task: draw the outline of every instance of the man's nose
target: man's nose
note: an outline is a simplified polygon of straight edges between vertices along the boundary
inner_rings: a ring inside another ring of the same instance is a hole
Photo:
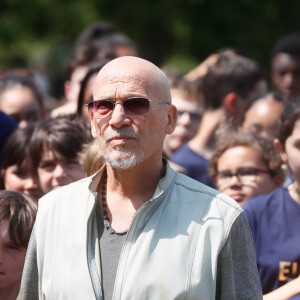
[[[131,122],[127,114],[124,109],[123,105],[120,103],[116,103],[110,119],[109,121],[109,125],[117,128],[121,128],[123,126],[129,126]]]

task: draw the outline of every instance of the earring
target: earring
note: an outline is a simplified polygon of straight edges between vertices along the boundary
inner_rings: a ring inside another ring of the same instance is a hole
[[[282,164],[281,165],[281,169],[285,174],[288,170],[288,165],[284,163]]]

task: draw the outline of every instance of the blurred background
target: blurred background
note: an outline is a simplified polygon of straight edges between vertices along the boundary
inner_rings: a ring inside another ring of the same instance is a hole
[[[287,33],[299,31],[299,21],[300,1],[288,0],[284,1],[274,0],[229,0],[225,1],[219,0],[212,1],[204,0],[141,0],[137,1],[105,0],[0,0],[0,66],[4,68],[26,67],[33,68],[50,79],[50,92],[56,99],[63,96],[63,83],[66,78],[66,63],[75,39],[84,28],[94,22],[100,20],[110,22],[118,29],[130,37],[135,42],[140,56],[149,60],[161,67],[165,65],[173,65],[183,72],[187,72],[195,67],[209,55],[219,49],[225,47],[235,47],[256,60],[268,71],[270,62],[270,51],[276,40],[281,36]]]

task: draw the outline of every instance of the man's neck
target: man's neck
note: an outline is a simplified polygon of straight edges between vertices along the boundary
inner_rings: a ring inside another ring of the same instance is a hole
[[[165,171],[165,167],[161,160],[156,166],[153,162],[149,162],[148,164],[144,163],[132,168],[125,170],[120,170],[114,169],[109,165],[107,165],[107,181],[106,185],[100,184],[98,190],[100,204],[103,205],[104,200],[103,197],[103,191],[105,196],[108,209],[108,216],[112,227],[119,232],[128,229],[134,215],[139,208],[145,203],[151,199],[156,189],[158,182],[164,175]],[[104,191],[101,189],[107,189]]]
[[[157,160],[154,159],[146,161],[126,170],[122,170],[114,169],[109,165],[107,167],[107,187],[108,191],[115,191],[126,196],[130,198],[140,197],[144,197],[149,198],[145,195],[153,195],[159,180],[164,176],[165,170],[165,166],[161,158]]]

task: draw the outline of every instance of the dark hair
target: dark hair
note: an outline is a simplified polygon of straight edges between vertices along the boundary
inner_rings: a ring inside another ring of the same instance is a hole
[[[90,131],[89,124],[84,117],[77,114],[71,114],[69,115],[65,115],[54,118],[38,123],[33,133],[30,148],[30,154],[34,168],[37,168],[42,157],[43,151],[46,149],[54,152],[53,155],[60,155],[71,159],[76,158],[82,149],[83,145],[91,141],[92,137]]]
[[[95,64],[91,66],[83,79],[82,79],[79,93],[78,97],[77,106],[77,113],[81,115],[82,113],[82,108],[84,99],[84,95],[87,83],[88,83],[88,81],[93,74],[98,73],[107,62],[109,62],[109,60],[104,60],[103,62]]]
[[[75,48],[82,44],[86,44],[86,45],[90,44],[94,42],[101,42],[103,47],[106,44],[111,47],[118,46],[125,46],[136,50],[134,44],[129,37],[119,31],[118,29],[108,22],[98,21],[85,28],[80,34],[77,38],[75,42]]]
[[[24,75],[13,73],[8,73],[7,75],[0,79],[0,93],[1,95],[4,91],[9,90],[15,87],[16,86],[20,85],[24,87],[29,88],[32,92],[34,96],[40,107],[41,108],[43,108],[43,100],[42,95],[33,80],[29,77]]]
[[[91,41],[100,39],[109,35],[117,32],[116,28],[111,24],[107,22],[101,21],[99,21],[92,24],[87,27],[80,33],[75,42],[75,45],[83,44],[88,43]]]
[[[218,49],[217,49],[216,53],[218,54],[222,54],[229,55],[227,54],[231,55],[230,54],[234,55],[238,55],[250,58],[248,54],[242,49],[236,48],[237,47],[226,46],[228,47],[224,46],[226,47],[222,47]]]
[[[213,178],[218,171],[217,167],[218,161],[220,157],[223,153],[229,149],[240,146],[244,146],[249,147],[256,149],[260,152],[262,159],[268,167],[274,177],[275,176],[281,174],[282,176],[283,172],[281,166],[282,162],[279,154],[272,141],[269,139],[264,138],[256,134],[252,133],[240,133],[236,132],[225,136],[221,136],[217,144],[216,149],[211,158],[208,165],[208,172],[210,177]]]
[[[80,35],[74,46],[67,65],[67,75],[68,79],[71,79],[72,74],[77,67],[83,66],[90,65],[97,62],[100,62],[106,59],[111,60],[119,56],[118,51],[119,47],[125,47],[133,49],[136,53],[136,48],[133,42],[125,35],[117,31],[109,30],[104,30],[100,29],[95,26],[95,28],[91,28],[91,32],[87,31],[82,37]]]
[[[30,142],[33,132],[34,128],[34,124],[29,124],[23,128],[17,128],[10,136],[4,146],[3,150],[1,154],[1,169],[6,169],[11,166],[15,165],[19,167],[27,160],[31,159],[29,154]],[[2,176],[0,176],[0,189],[5,189],[4,181]]]
[[[285,106],[282,114],[280,130],[278,138],[284,148],[287,139],[292,133],[294,129],[295,124],[299,119],[300,121],[300,97],[298,97],[292,101],[288,101]]]
[[[281,53],[285,53],[294,56],[300,56],[300,34],[298,33],[291,33],[281,37],[275,44],[272,50],[272,51],[271,55],[273,59],[277,54]]]
[[[1,168],[6,169],[13,165],[21,166],[25,160],[29,158],[29,148],[30,142],[34,129],[35,125],[31,124],[27,124],[29,125],[23,128],[18,128],[11,134],[4,147],[2,152],[1,161]]]
[[[205,104],[207,108],[211,108],[215,109],[221,107],[223,98],[230,92],[234,92],[238,94],[243,98],[246,98],[254,88],[257,82],[265,78],[265,74],[261,67],[256,62],[249,58],[237,55],[232,56],[224,55],[220,55],[217,62],[213,65],[209,67],[207,74],[203,78],[202,86]]]
[[[2,190],[0,193],[0,222],[5,220],[9,220],[9,231],[10,237],[14,244],[19,247],[27,247],[35,220],[37,209],[35,202],[29,197],[19,192],[15,191],[6,190]]]

